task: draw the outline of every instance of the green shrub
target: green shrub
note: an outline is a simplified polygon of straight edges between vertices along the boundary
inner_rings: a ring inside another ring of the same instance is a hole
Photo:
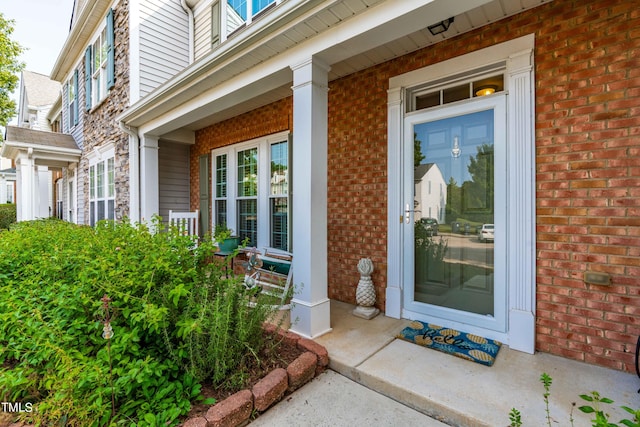
[[[23,416],[38,425],[171,425],[189,410],[191,401],[200,393],[200,381],[211,375],[219,379],[230,372],[242,358],[257,351],[259,329],[264,317],[264,310],[247,310],[243,295],[246,291],[238,279],[226,279],[218,263],[207,263],[214,246],[205,242],[194,249],[191,240],[176,233],[150,233],[144,225],[133,226],[126,223],[100,222],[96,228],[72,225],[56,219],[19,223],[8,232],[0,233],[0,398],[4,401],[33,402],[34,411]],[[101,338],[106,315],[101,299],[104,294],[110,296],[109,318],[114,334],[109,341]]]
[[[15,204],[0,204],[0,229],[9,229],[11,224],[15,223],[17,219],[16,206]]]

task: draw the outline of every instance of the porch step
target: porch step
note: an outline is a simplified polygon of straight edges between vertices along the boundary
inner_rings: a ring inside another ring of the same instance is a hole
[[[395,335],[409,322],[380,316],[368,321],[351,315],[354,306],[332,300],[331,311],[333,331],[315,340],[329,351],[331,369],[371,389],[432,417],[454,426],[509,426],[509,411],[515,407],[521,412],[524,425],[546,425],[544,390],[539,378],[544,371],[552,377],[550,401],[550,416],[560,425],[569,425],[573,401],[583,406],[578,394],[587,394],[594,390],[615,401],[605,409],[611,416],[611,421],[616,422],[630,416],[619,407],[625,405],[635,409],[640,407],[638,391],[640,380],[634,375],[540,353],[531,355],[502,347],[493,366],[488,367],[397,339]],[[589,417],[576,409],[572,412],[575,426],[590,425]]]

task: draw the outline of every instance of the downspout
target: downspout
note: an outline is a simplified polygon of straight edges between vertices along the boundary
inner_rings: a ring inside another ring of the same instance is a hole
[[[187,5],[186,0],[181,0],[181,5],[185,12],[187,13],[188,17],[189,31],[188,29],[189,36],[188,34],[189,40],[189,64],[194,63],[194,17],[192,9]]]
[[[127,125],[122,121],[118,121],[120,129],[129,135],[129,193],[130,199],[129,203],[130,207],[130,220],[133,224],[140,222],[140,177],[139,173],[140,169],[139,138],[136,128],[133,128]]]

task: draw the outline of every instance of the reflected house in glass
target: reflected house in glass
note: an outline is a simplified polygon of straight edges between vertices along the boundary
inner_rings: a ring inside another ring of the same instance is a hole
[[[414,205],[416,221],[422,218],[435,218],[440,225],[445,222],[445,209],[447,197],[447,185],[443,175],[437,164],[433,163],[428,163],[417,166],[414,173],[415,187]]]

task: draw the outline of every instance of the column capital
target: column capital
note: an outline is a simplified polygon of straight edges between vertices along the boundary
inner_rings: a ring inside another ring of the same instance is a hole
[[[317,67],[322,70],[324,70],[327,74],[331,68],[329,64],[328,64],[322,59],[318,57],[310,57],[298,63],[291,65],[290,68],[295,72],[306,67],[313,66]]]

